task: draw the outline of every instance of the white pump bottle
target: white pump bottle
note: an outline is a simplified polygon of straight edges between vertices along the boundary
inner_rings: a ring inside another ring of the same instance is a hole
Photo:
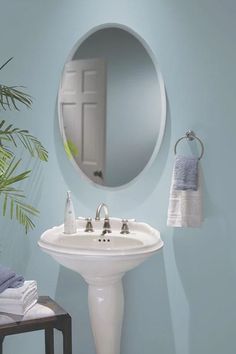
[[[75,213],[71,197],[70,191],[68,191],[66,200],[64,218],[64,233],[67,234],[71,234],[76,233],[76,220]]]

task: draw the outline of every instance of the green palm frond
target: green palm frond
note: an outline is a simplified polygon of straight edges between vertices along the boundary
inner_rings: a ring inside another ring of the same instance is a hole
[[[28,130],[23,130],[18,128],[14,128],[12,124],[8,125],[5,128],[6,123],[3,119],[0,124],[0,141],[5,138],[5,141],[9,141],[14,144],[15,147],[17,147],[17,143],[16,139],[21,142],[21,143],[24,147],[31,155],[33,157],[37,156],[40,160],[45,161],[49,160],[48,159],[48,153],[47,151],[38,139],[34,136],[30,134]]]
[[[15,175],[14,174],[15,171],[19,165],[21,161],[21,159],[15,161],[15,158],[13,157],[8,164],[8,165],[4,172],[1,174],[0,179],[0,193],[3,191],[9,186],[13,184],[21,181],[29,177],[31,170],[23,171],[25,172]]]
[[[11,110],[12,108],[17,110],[19,111],[18,105],[16,104],[20,103],[24,105],[29,108],[31,107],[32,101],[31,96],[27,94],[24,91],[20,90],[24,87],[20,86],[12,86],[0,85],[0,105],[4,111],[5,110],[8,109],[7,108]]]
[[[10,58],[5,62],[4,63],[0,68],[1,71],[13,58],[12,56],[11,58]]]
[[[7,188],[2,192],[4,196],[3,207],[3,215],[4,217],[9,209],[10,217],[12,220],[14,216],[18,222],[23,226],[24,226],[26,234],[28,233],[29,229],[33,229],[35,225],[31,219],[32,216],[38,216],[39,212],[39,211],[30,205],[23,202],[22,199],[26,197],[25,196],[22,192],[23,191],[13,188]]]
[[[39,213],[37,209],[28,204],[23,202],[25,198],[23,191],[12,186],[12,185],[25,179],[29,177],[31,171],[29,170],[23,172],[19,174],[15,174],[16,169],[20,164],[21,160],[16,161],[13,157],[5,171],[1,174],[0,179],[0,197],[2,194],[4,198],[3,203],[3,211],[2,215],[5,216],[8,210],[10,214],[11,220],[14,216],[20,224],[24,226],[26,233],[35,226],[31,219],[32,216],[37,216]]]
[[[30,153],[31,157],[35,157],[43,161],[48,161],[48,152],[37,138],[29,133],[29,131],[13,127],[13,124],[7,124],[4,119],[0,123],[0,198],[3,197],[2,215],[5,216],[8,212],[11,219],[15,218],[20,224],[24,226],[26,233],[35,226],[31,219],[35,216],[38,216],[39,212],[37,209],[25,202],[26,197],[23,191],[14,186],[17,183],[26,179],[30,176],[31,170],[18,173],[22,161],[21,159],[17,160],[15,158],[14,148],[18,148],[19,143]],[[32,99],[30,95],[25,92],[23,86],[8,86],[0,83],[0,110],[13,109],[19,111],[19,106],[22,105],[28,108],[30,108],[32,104]],[[0,68],[1,71],[13,58],[9,58]]]
[[[3,110],[10,109],[14,109],[19,111],[18,103],[22,104],[28,108],[30,108],[32,104],[32,99],[30,95],[24,92],[24,87],[22,86],[9,86],[1,84],[0,85],[0,106]],[[10,58],[0,67],[0,71],[1,70],[14,58]]]
[[[8,167],[10,162],[14,155],[9,149],[1,145],[0,146],[0,179],[1,177],[1,176],[7,168]]]

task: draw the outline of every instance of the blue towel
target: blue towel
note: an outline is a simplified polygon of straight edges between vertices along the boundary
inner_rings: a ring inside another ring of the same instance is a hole
[[[177,190],[194,190],[194,191],[198,190],[198,157],[189,156],[191,157],[183,156],[179,156],[181,155],[177,156],[176,155],[174,170],[174,184],[173,188]]]
[[[24,280],[23,276],[19,275],[18,276],[15,272],[8,268],[1,265],[0,266],[0,293],[1,293],[8,288],[17,288],[23,285],[24,284]]]

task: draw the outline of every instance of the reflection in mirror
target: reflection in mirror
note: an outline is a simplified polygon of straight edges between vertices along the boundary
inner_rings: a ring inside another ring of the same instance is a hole
[[[140,174],[157,152],[163,135],[165,120],[165,97],[163,81],[144,45],[132,34],[126,30],[115,27],[99,29],[90,35],[74,50],[72,55],[65,65],[62,76],[58,98],[59,106],[59,120],[65,148],[68,156],[90,180],[100,185],[111,187],[117,187],[128,183]]]

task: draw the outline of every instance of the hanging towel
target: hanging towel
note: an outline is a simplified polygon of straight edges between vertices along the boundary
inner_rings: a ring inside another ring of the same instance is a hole
[[[198,157],[177,155],[175,159],[174,172],[174,189],[181,190],[195,190],[195,192],[198,188],[198,161],[199,161]]]
[[[197,180],[198,190],[183,190],[175,189],[176,182],[175,181],[175,170],[173,170],[170,192],[168,212],[167,222],[167,226],[176,227],[200,227],[203,221],[202,202],[201,174],[198,165],[198,170],[197,174],[198,176]]]
[[[2,293],[5,289],[10,288],[17,288],[23,285],[24,281],[24,280],[23,276],[19,275],[18,276],[15,272],[8,268],[1,265],[0,266],[0,293]]]

